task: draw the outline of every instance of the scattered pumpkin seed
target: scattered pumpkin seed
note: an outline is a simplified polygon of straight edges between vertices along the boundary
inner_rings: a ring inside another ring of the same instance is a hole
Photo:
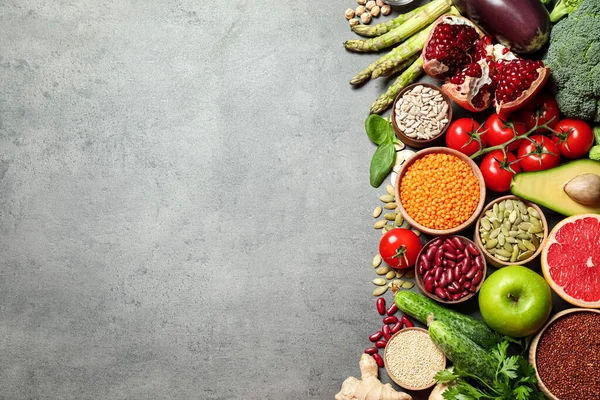
[[[380,254],[376,254],[373,258],[372,263],[373,268],[377,268],[382,262],[382,258]]]
[[[402,215],[403,214],[397,213],[395,220],[395,225],[398,227],[402,226],[403,222],[404,224],[404,219]]]
[[[422,233],[418,230],[414,228],[412,228],[411,231],[415,233],[417,237],[418,235],[418,238],[421,234]]]
[[[404,282],[401,287],[405,289],[412,289],[410,288],[414,287],[414,283],[412,282],[407,282],[409,281],[405,282]]]
[[[385,275],[390,271],[390,267],[386,266],[379,266],[375,271],[377,275]]]
[[[390,280],[395,278],[396,274],[395,271],[390,271],[385,275],[386,279]]]
[[[382,211],[383,210],[381,206],[377,206],[374,210],[373,213],[373,218],[377,218],[381,215]]]
[[[396,272],[396,278],[399,279],[403,277],[405,272],[403,271],[405,270],[398,270],[394,271]]]
[[[388,194],[393,196],[395,195],[395,191],[393,186],[390,184],[389,183],[386,187],[386,189],[388,193]]]
[[[397,215],[397,213],[393,212],[389,212],[391,213],[386,213],[384,216],[385,219],[389,221],[395,221],[395,219]]]
[[[407,270],[404,276],[407,278],[414,278],[415,274],[415,270],[414,269],[411,269]]]
[[[385,209],[390,210],[395,210],[397,208],[397,204],[394,202],[389,202],[391,203],[386,203],[384,206]]]
[[[380,201],[381,201],[385,203],[393,202],[395,201],[395,197],[394,195],[386,194],[381,196],[380,197]]]
[[[378,286],[381,286],[386,285],[387,281],[383,278],[377,278],[372,280],[372,283]]]
[[[385,226],[386,222],[386,220],[380,220],[374,223],[374,228],[377,229],[381,229]]]
[[[379,286],[381,287],[377,287],[373,292],[373,295],[377,297],[382,295],[388,290],[388,286]]]

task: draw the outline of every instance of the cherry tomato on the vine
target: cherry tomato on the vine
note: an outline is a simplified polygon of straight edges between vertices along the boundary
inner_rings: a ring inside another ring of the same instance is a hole
[[[510,152],[506,151],[506,159],[502,150],[494,150],[486,155],[481,162],[480,169],[483,175],[486,186],[489,189],[496,192],[504,192],[509,190],[512,177],[517,173],[522,172],[517,159],[514,154]]]
[[[402,269],[410,267],[414,265],[418,255],[422,248],[421,242],[419,238],[415,233],[408,229],[400,228],[394,228],[385,233],[380,240],[379,248],[379,252],[385,262],[393,268]]]
[[[542,135],[532,135],[520,145],[517,156],[519,160],[519,164],[523,171],[538,171],[552,168],[558,165],[560,161],[560,153],[557,146],[555,144],[551,139]]]
[[[474,120],[470,118],[461,118],[454,121],[449,127],[446,133],[446,143],[447,147],[454,149],[463,153],[468,156],[471,156],[481,149],[486,147],[487,143],[486,135],[484,129]]]
[[[524,121],[527,130],[533,129],[536,125],[540,126],[549,122],[548,127],[553,128],[558,123],[560,112],[558,105],[554,97],[547,94],[540,94],[531,102],[525,105],[517,114],[520,120]],[[550,131],[544,128],[540,128],[535,131],[535,133],[542,133]]]
[[[558,122],[554,129],[558,132],[553,135],[552,139],[557,145],[562,156],[571,159],[579,158],[587,154],[594,142],[594,138],[593,131],[590,125],[583,121],[578,119],[565,119]]]
[[[497,114],[492,114],[486,121],[485,125],[487,140],[489,146],[496,146],[507,142],[515,137],[515,131],[517,136],[521,136],[527,132],[527,129],[524,123],[515,118],[508,120],[503,119]],[[521,142],[522,141],[518,140],[508,146],[508,150],[513,151],[517,150]]]

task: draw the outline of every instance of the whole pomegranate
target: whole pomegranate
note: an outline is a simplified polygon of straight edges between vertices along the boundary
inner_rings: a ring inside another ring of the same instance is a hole
[[[462,107],[470,111],[478,112],[486,109],[493,104],[500,115],[507,116],[534,98],[549,77],[549,69],[545,67],[541,61],[526,60],[517,56],[507,48],[499,44],[493,45],[491,37],[486,35],[471,21],[462,17],[445,14],[436,21],[422,52],[424,72],[436,79],[445,80],[442,89],[449,97]]]

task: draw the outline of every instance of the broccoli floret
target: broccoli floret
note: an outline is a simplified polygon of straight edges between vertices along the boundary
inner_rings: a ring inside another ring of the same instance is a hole
[[[567,116],[573,118],[578,118],[600,122],[600,0],[582,0],[580,7],[567,18],[558,22],[552,29],[548,52],[544,61],[551,71],[551,85],[554,89],[557,101],[562,112]]]
[[[582,0],[559,0],[555,6],[550,14],[550,19],[552,22],[556,22],[566,15],[572,13],[578,9]]]

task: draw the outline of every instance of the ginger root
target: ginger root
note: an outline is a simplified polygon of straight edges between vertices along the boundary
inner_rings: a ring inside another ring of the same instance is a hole
[[[412,400],[411,395],[394,390],[390,384],[383,384],[378,378],[378,367],[373,357],[367,354],[363,354],[360,361],[361,381],[354,377],[348,377],[343,383],[340,392],[335,395],[335,400]]]

